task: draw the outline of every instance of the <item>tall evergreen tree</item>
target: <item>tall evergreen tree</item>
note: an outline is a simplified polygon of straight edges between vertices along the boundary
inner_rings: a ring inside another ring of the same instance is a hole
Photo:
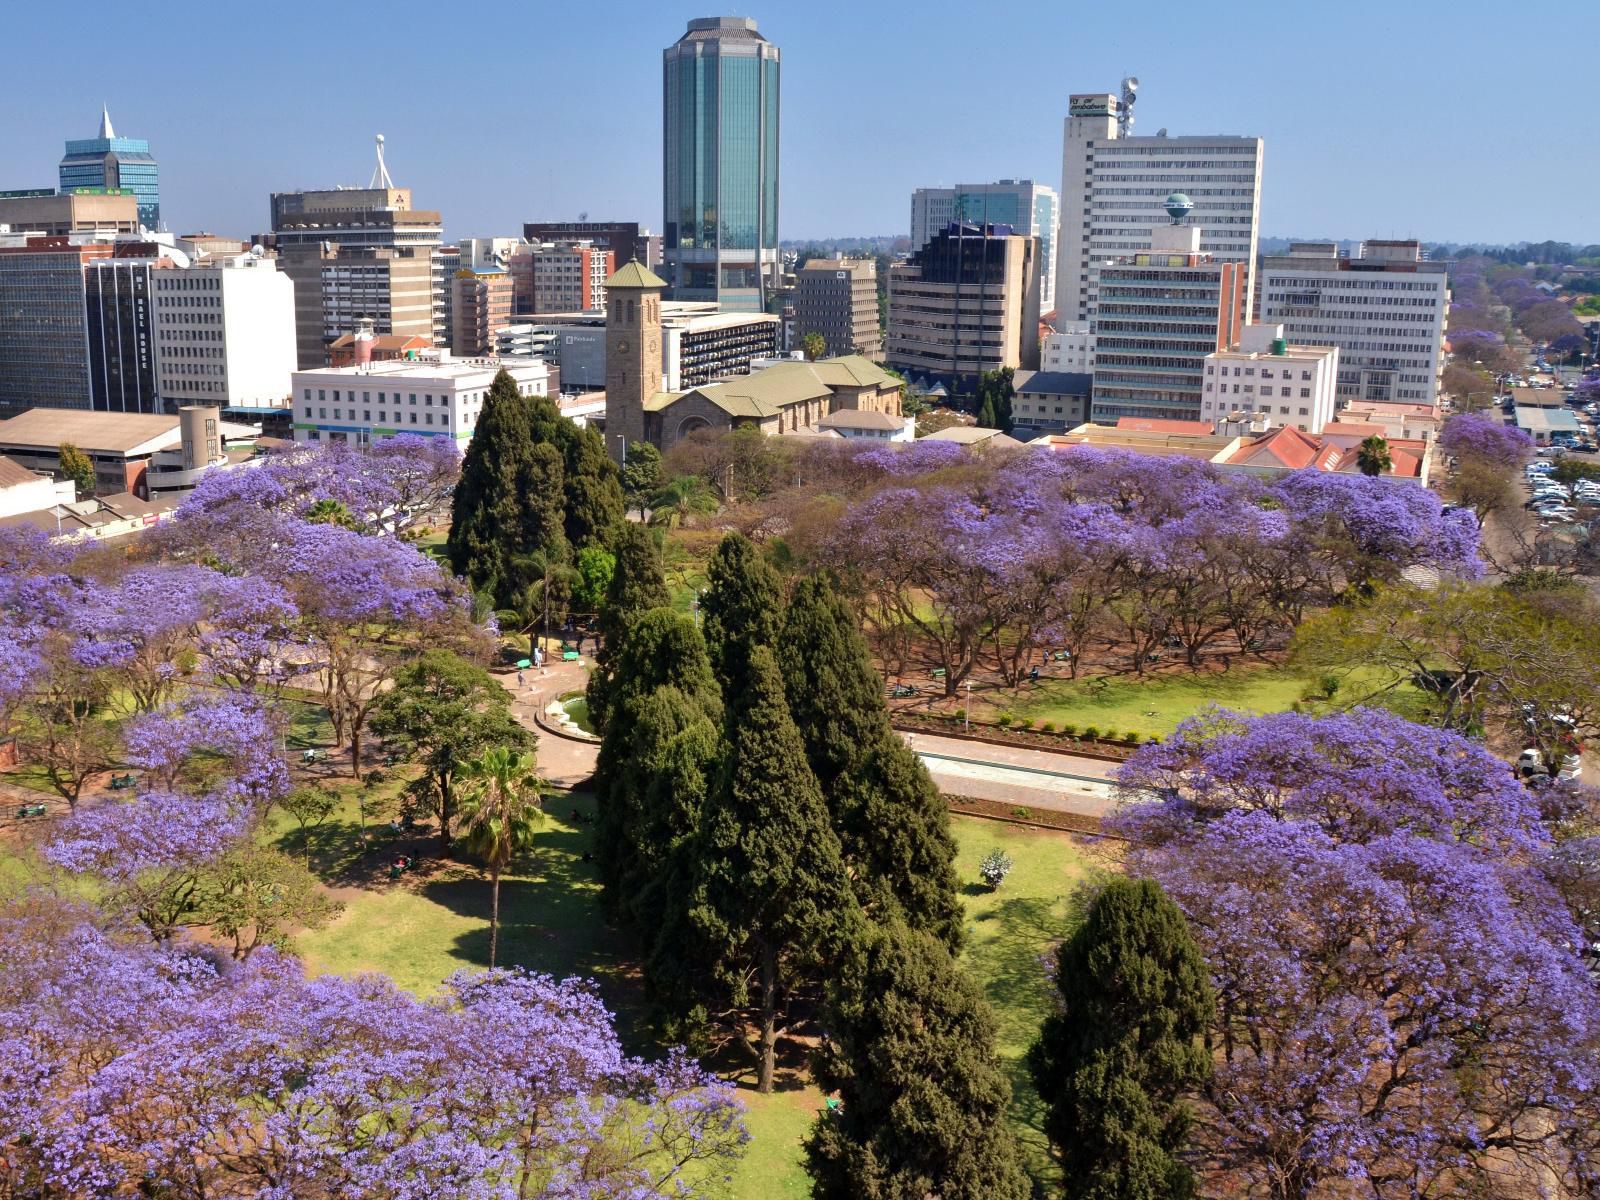
[[[726,733],[726,758],[721,780],[707,803],[695,852],[695,883],[686,921],[708,958],[695,965],[716,982],[726,999],[736,1006],[752,1006],[760,1032],[758,1090],[770,1094],[774,1083],[777,1038],[784,1032],[791,995],[799,985],[815,982],[824,966],[859,933],[860,918],[824,803],[784,698],[782,680],[770,648],[758,644],[750,651],[748,684],[730,712]]]
[[[509,562],[511,602],[531,615],[540,604],[545,578],[552,571],[566,564],[570,557],[570,547],[564,532],[564,470],[560,456],[554,447],[535,443],[516,477],[518,509],[516,552]]]
[[[996,1056],[994,1017],[981,993],[936,939],[896,922],[876,928],[857,954],[847,956],[830,988],[826,1012],[828,1038],[816,1057],[816,1077],[823,1089],[839,1092],[841,1108],[820,1114],[806,1142],[806,1166],[817,1200],[853,1200],[868,1196],[886,1200],[1025,1200],[1031,1185],[1021,1164],[1019,1146],[1009,1126],[1010,1089]]]
[[[508,603],[513,584],[512,558],[523,550],[518,541],[525,523],[518,483],[532,470],[534,444],[530,433],[528,403],[507,371],[501,370],[492,381],[463,461],[461,475],[452,498],[452,522],[447,544],[452,570],[467,579],[474,591],[490,592],[498,604]]]
[[[935,934],[952,952],[960,947],[964,914],[959,897],[947,806],[920,759],[893,730],[884,701],[883,684],[849,607],[824,578],[810,577],[797,584],[787,610],[778,648],[790,711],[806,745],[808,759],[824,795],[861,903],[876,919],[887,920],[895,909],[909,926]]]
[[[1045,1130],[1072,1185],[1072,1195],[1090,1200],[1185,1200],[1197,1191],[1193,1171],[1180,1160],[1192,1119],[1181,1096],[1203,1083],[1210,1073],[1210,1058],[1200,1039],[1213,1014],[1214,1001],[1202,957],[1180,910],[1154,881],[1117,878],[1096,897],[1083,923],[1058,951],[1056,980],[1061,999],[1058,1013],[1048,1018],[1029,1056],[1030,1068],[1046,1106]]]
[[[712,664],[730,702],[747,684],[750,654],[755,646],[774,647],[783,618],[783,595],[781,582],[775,570],[763,560],[756,546],[742,534],[728,533],[712,556],[707,570],[708,586],[701,600],[705,637]]]
[[[574,426],[564,451],[566,512],[565,530],[568,541],[576,548],[610,545],[625,520],[625,502],[618,468],[607,453],[602,435],[594,428]]]
[[[629,631],[648,611],[670,605],[670,598],[662,568],[661,557],[653,535],[648,529],[630,523],[621,526],[616,540],[614,568],[597,621],[601,641],[594,668],[587,685],[587,698],[591,722],[595,730],[604,731],[610,710],[610,686]]]

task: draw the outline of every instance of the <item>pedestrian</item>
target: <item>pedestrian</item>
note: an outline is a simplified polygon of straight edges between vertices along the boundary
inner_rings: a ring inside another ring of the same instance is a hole
[[[544,651],[541,645],[534,648],[534,665],[538,668],[542,670],[544,665]]]
[[[525,681],[523,672],[518,669],[517,676],[517,681],[519,690],[525,688]]]

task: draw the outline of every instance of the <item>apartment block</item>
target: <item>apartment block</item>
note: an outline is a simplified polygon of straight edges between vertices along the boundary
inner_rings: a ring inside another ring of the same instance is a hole
[[[452,281],[453,299],[451,351],[457,356],[480,356],[493,353],[499,332],[512,323],[513,284],[511,273],[503,268],[475,269],[462,268]]]
[[[1283,325],[1245,325],[1236,346],[1210,353],[1205,359],[1205,378],[1200,418],[1220,428],[1225,423],[1237,424],[1252,415],[1265,415],[1270,425],[1284,425],[1317,436],[1334,420],[1339,351],[1336,347],[1311,347],[1288,344]]]
[[[256,253],[208,259],[187,268],[152,273],[156,371],[162,399],[168,411],[192,405],[207,405],[245,413],[262,414],[287,408],[291,374],[296,365],[294,287],[272,259]]]

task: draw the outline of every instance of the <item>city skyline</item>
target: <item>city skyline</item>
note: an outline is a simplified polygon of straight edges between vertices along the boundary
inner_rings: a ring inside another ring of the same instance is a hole
[[[1265,138],[1262,236],[1419,237],[1433,241],[1596,240],[1580,208],[1600,178],[1594,158],[1573,153],[1585,123],[1576,75],[1506,51],[1502,35],[1437,2],[1390,7],[1368,2],[1305,14],[1250,0],[1219,10],[1163,3],[1153,23],[1035,3],[1011,11],[1007,23],[976,24],[953,6],[821,1],[805,6],[735,7],[784,50],[782,239],[903,234],[911,190],[973,179],[1030,178],[1055,186],[1060,174],[1060,127],[1070,92],[1112,90],[1125,72],[1143,79],[1137,132],[1228,133]],[[372,134],[386,133],[396,182],[443,215],[449,239],[515,232],[524,220],[619,219],[661,230],[661,52],[694,16],[722,15],[715,5],[613,3],[583,13],[606,29],[601,60],[569,53],[576,22],[483,46],[475,28],[503,10],[470,3],[452,13],[461,51],[415,35],[406,0],[380,25],[340,11],[324,14],[320,37],[192,57],[182,73],[153,71],[140,55],[108,59],[93,77],[49,68],[47,54],[19,55],[13,81],[30,117],[0,130],[1,189],[51,186],[63,141],[91,136],[106,104],[120,132],[147,140],[162,165],[163,213],[171,229],[244,236],[265,230],[270,192],[362,183],[370,172]],[[1600,23],[1593,9],[1560,0],[1531,0],[1518,11],[1527,28],[1559,28],[1580,41]],[[351,47],[383,58],[391,83],[472,69],[474,88],[373,86],[370,70],[351,70]],[[149,34],[147,21],[127,10],[91,4],[97,27],[114,44]],[[42,11],[25,9],[12,22],[15,45],[46,47],[54,35]],[[184,0],[164,7],[163,17],[181,29],[215,21],[211,11]],[[1495,177],[1470,167],[1485,146],[1514,157],[1515,169]],[[504,72],[479,65],[503,52]],[[1479,64],[1489,86],[1468,85]]]

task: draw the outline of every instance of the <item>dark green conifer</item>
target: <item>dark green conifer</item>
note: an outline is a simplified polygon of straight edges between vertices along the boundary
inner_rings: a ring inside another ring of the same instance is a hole
[[[774,647],[783,618],[783,591],[776,571],[764,561],[754,544],[740,533],[729,533],[713,554],[707,569],[708,587],[700,600],[705,636],[713,667],[731,704],[747,683],[749,655],[755,646]]]
[[[506,533],[523,529],[522,500],[518,491],[519,481],[532,469],[534,444],[530,434],[528,403],[509,374],[502,369],[491,383],[462,464],[462,471],[452,499],[452,522],[447,544],[452,570],[467,580],[474,591],[489,593],[498,605],[509,604],[514,577],[510,560],[523,549]]]
[[[652,532],[643,526],[627,523],[620,527],[615,542],[615,561],[612,575],[597,621],[601,644],[587,686],[587,698],[591,723],[596,730],[603,732],[609,716],[611,682],[629,630],[650,610],[670,605],[670,597],[662,570],[661,557]]]

